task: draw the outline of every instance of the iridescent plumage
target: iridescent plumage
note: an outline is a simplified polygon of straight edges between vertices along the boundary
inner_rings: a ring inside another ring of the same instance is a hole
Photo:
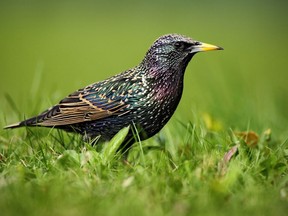
[[[68,131],[77,132],[87,137],[94,138],[98,136],[106,140],[111,139],[120,129],[133,123],[141,127],[146,135],[141,138],[148,138],[160,131],[174,113],[182,95],[184,73],[187,66],[194,54],[200,51],[219,50],[223,48],[196,41],[188,37],[176,34],[168,34],[157,39],[150,48],[146,54],[143,60],[138,66],[100,82],[92,84],[71,94],[52,107],[37,116],[31,118],[15,124],[7,126],[6,128],[14,128],[24,126],[40,126],[58,128]]]

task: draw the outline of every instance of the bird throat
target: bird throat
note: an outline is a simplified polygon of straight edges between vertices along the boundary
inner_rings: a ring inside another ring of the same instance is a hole
[[[155,98],[158,100],[164,100],[176,98],[181,98],[183,87],[184,74],[187,66],[193,56],[192,55],[185,58],[180,64],[164,65],[166,64],[160,66],[152,67],[149,69],[149,77],[153,77],[154,81],[153,84],[154,84],[153,88],[155,92]]]

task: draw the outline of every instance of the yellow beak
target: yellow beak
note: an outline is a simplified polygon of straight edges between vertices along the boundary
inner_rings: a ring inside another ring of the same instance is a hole
[[[201,44],[194,46],[193,47],[191,51],[191,53],[194,53],[204,51],[220,50],[223,50],[223,48],[218,46],[213,45],[205,43],[199,42]]]

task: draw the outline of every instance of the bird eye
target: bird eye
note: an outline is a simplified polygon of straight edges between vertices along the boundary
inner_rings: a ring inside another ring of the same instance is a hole
[[[182,41],[178,41],[174,43],[174,47],[178,50],[182,50],[182,51],[191,46],[190,45],[190,44],[187,43]]]
[[[201,43],[197,41],[195,41],[193,45],[201,45]]]
[[[184,45],[180,42],[177,42],[174,44],[175,48],[179,48],[183,46]]]
[[[193,44],[181,41],[177,41],[179,42],[175,42],[174,45],[175,49],[180,52],[182,52],[189,51],[191,47]]]

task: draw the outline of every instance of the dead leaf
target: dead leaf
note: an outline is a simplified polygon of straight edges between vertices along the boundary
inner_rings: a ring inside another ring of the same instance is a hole
[[[228,163],[231,159],[233,155],[235,155],[238,149],[238,145],[234,146],[224,155],[223,161],[226,163]]]
[[[224,176],[226,174],[228,166],[228,164],[232,157],[237,153],[239,145],[236,145],[232,147],[224,156],[222,160],[219,164],[218,169],[220,176]]]
[[[243,140],[247,145],[247,146],[251,147],[255,147],[258,144],[259,138],[258,134],[253,131],[245,131],[243,132],[235,132],[235,135],[239,138]]]

